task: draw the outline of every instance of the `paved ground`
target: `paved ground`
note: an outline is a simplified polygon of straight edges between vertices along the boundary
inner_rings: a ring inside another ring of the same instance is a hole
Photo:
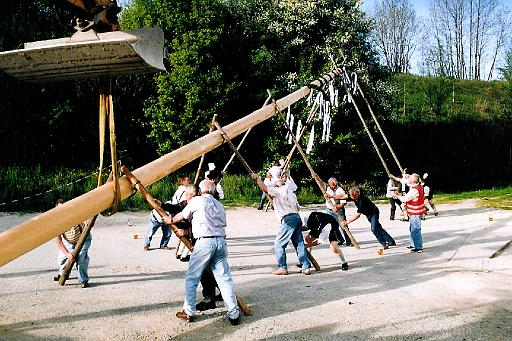
[[[296,257],[292,248],[288,249],[289,276],[278,277],[270,274],[274,266],[273,243],[277,221],[272,212],[262,212],[252,208],[237,208],[228,210],[229,258],[237,293],[252,307],[254,315],[243,319],[239,326],[232,327],[225,317],[225,310],[219,302],[219,308],[200,314],[197,322],[189,324],[176,319],[174,315],[183,303],[186,264],[176,260],[173,252],[156,249],[144,253],[142,240],[133,238],[134,233],[143,236],[148,220],[148,213],[121,213],[109,218],[99,218],[93,231],[90,273],[92,286],[84,290],[77,285],[76,272],[63,288],[54,283],[56,249],[52,241],[0,268],[0,340],[197,340],[201,339],[252,340],[435,340],[512,340],[512,247],[493,260],[487,257],[512,238],[512,212],[496,211],[474,207],[471,201],[454,205],[440,205],[440,216],[430,217],[422,224],[426,251],[422,254],[410,254],[405,247],[408,243],[408,223],[385,220],[389,213],[388,206],[380,206],[383,225],[399,244],[380,257],[377,253],[377,244],[365,219],[359,219],[351,228],[363,248],[343,248],[352,268],[348,272],[341,271],[338,259],[323,245],[312,252],[323,268],[309,277],[295,272]],[[0,214],[0,229],[4,230],[34,215]],[[351,205],[348,209],[349,215],[355,211]],[[489,222],[489,212],[494,218]]]

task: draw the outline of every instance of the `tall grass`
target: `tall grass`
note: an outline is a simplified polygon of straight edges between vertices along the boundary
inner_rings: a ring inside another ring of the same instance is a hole
[[[30,212],[45,211],[54,207],[56,200],[60,198],[69,200],[81,195],[95,188],[97,184],[97,176],[96,169],[76,170],[78,169],[61,168],[53,170],[45,170],[40,167],[30,168],[14,167],[0,168],[0,203],[7,203],[0,206],[0,211]],[[256,206],[259,201],[261,191],[255,182],[245,175],[226,175],[222,182],[225,198],[222,202],[228,206],[242,205],[249,206]],[[163,201],[169,200],[178,186],[178,177],[184,174],[174,173],[147,187],[153,196]],[[141,195],[135,194],[121,203],[119,211],[149,210],[149,206]],[[301,187],[297,195],[300,203],[318,203],[323,200],[317,191],[310,187]]]
[[[40,167],[31,168],[15,167],[0,168],[0,203],[7,203],[0,206],[0,211],[21,212],[30,212],[45,211],[53,207],[58,198],[69,200],[85,193],[95,188],[97,183],[96,169],[82,170],[62,168],[51,170],[46,170]],[[477,199],[480,206],[507,209],[512,209],[512,186],[479,190],[450,194],[436,194],[435,199],[436,203],[450,203],[462,200]],[[228,206],[244,205],[249,206],[256,206],[262,193],[255,183],[247,175],[226,175],[222,183],[225,195],[224,204]],[[163,201],[169,200],[178,186],[178,177],[184,174],[174,173],[147,187],[153,196]],[[297,194],[298,200],[302,204],[322,203],[323,199],[317,188],[301,186]],[[140,194],[136,194],[122,202],[119,211],[134,210],[149,210],[149,206]]]

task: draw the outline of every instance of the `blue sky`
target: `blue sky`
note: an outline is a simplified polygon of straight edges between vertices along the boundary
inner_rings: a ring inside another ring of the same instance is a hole
[[[426,17],[428,13],[428,0],[411,0],[410,2],[412,3],[416,10],[416,15]],[[363,4],[362,8],[365,12],[366,11],[373,9],[376,0],[363,0]]]

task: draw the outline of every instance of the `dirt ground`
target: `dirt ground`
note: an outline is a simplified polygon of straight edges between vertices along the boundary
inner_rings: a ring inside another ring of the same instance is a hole
[[[388,220],[389,210],[388,205],[380,205],[382,225],[399,243],[381,256],[377,254],[377,243],[364,216],[351,225],[352,232],[361,245],[361,249],[342,247],[350,265],[350,271],[341,271],[338,258],[324,245],[312,250],[322,269],[308,277],[298,273],[297,258],[292,247],[288,247],[289,276],[274,276],[270,274],[275,265],[273,242],[278,222],[273,212],[262,212],[252,208],[228,209],[228,236],[229,260],[237,294],[243,298],[253,311],[253,316],[243,318],[240,326],[231,326],[225,316],[225,309],[219,301],[217,309],[199,313],[197,322],[187,323],[175,318],[174,313],[182,308],[184,293],[184,279],[188,264],[175,259],[174,252],[157,249],[143,252],[143,238],[149,219],[149,212],[119,213],[109,218],[99,217],[94,229],[89,272],[91,287],[83,289],[78,285],[75,270],[63,288],[51,279],[56,273],[56,246],[51,241],[0,268],[0,340],[265,340],[488,340],[512,340],[512,247],[493,260],[488,257],[512,238],[512,212],[477,208],[470,201],[459,204],[439,206],[440,214],[437,218],[429,215],[423,223],[424,254],[411,254],[408,250],[408,223]],[[34,216],[1,213],[0,230],[4,230]],[[158,231],[151,247],[158,247],[160,235]],[[355,212],[354,206],[348,206],[348,216]],[[308,206],[304,211],[316,209]]]

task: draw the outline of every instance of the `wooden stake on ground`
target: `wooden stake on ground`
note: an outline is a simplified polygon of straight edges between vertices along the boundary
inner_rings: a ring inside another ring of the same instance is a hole
[[[222,128],[219,124],[218,122],[214,122],[215,126],[219,131],[225,140],[228,145],[232,150],[238,158],[250,176],[250,174],[254,173],[250,167],[242,156],[233,144]],[[318,263],[314,258],[310,252],[306,249],[306,252],[309,259],[312,264],[317,271],[320,271],[321,269]],[[272,202],[272,200],[268,193],[265,193],[270,202]]]
[[[498,256],[507,248],[511,245],[512,245],[512,240],[509,241],[499,249],[495,252],[489,257],[490,259],[494,258]]]
[[[121,170],[127,177],[133,185],[143,196],[148,202],[158,213],[162,218],[170,216],[165,212],[154,198],[145,188],[141,183],[125,166],[121,166]],[[177,236],[184,245],[191,251],[193,250],[193,244],[187,237],[181,236],[177,233],[179,229],[173,224],[168,225],[171,229]],[[236,295],[237,302],[240,309],[245,316],[252,316],[252,311],[243,300],[240,296]],[[208,266],[204,269],[209,272],[214,277],[212,271]]]

